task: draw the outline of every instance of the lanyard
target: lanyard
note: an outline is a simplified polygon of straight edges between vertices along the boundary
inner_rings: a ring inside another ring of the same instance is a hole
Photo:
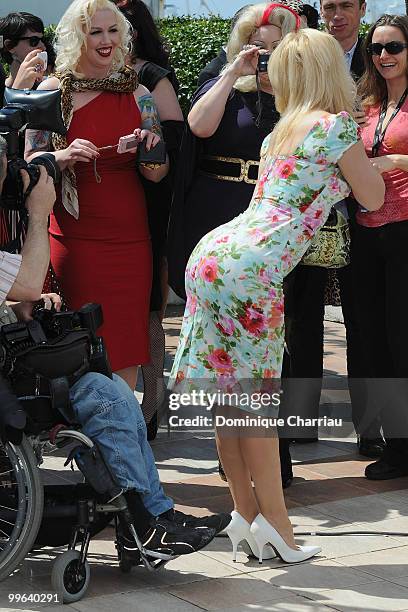
[[[383,131],[383,125],[385,117],[387,112],[388,102],[388,96],[384,101],[382,105],[378,123],[375,132],[374,139],[372,147],[372,156],[375,157],[378,155],[380,147],[385,137],[386,132],[390,124],[398,113],[405,102],[408,96],[408,89],[406,89],[399,101],[386,126]]]

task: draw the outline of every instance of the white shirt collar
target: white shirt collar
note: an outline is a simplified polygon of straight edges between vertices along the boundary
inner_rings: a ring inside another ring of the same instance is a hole
[[[358,44],[358,38],[355,43],[350,50],[344,53],[347,65],[348,65],[349,70],[351,70],[351,66],[356,48]]]

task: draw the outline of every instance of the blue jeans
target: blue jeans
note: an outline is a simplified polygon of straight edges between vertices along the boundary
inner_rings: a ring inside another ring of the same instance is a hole
[[[145,420],[138,402],[128,385],[119,377],[113,374],[113,380],[97,373],[86,373],[71,389],[70,395],[76,421],[82,428],[84,434],[96,441],[118,484],[125,490],[133,489],[141,494],[145,507],[154,517],[174,507],[172,499],[166,496],[161,485],[152,450],[147,440]]]

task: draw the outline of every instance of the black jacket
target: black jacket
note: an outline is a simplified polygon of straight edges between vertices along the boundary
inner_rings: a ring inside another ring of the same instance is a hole
[[[365,69],[364,59],[362,49],[364,39],[363,37],[359,37],[356,49],[355,50],[351,66],[351,72],[356,81],[363,75]]]

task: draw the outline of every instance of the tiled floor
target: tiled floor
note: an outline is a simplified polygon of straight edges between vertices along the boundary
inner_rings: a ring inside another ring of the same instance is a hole
[[[317,443],[292,446],[295,480],[285,494],[291,517],[300,543],[320,544],[323,550],[315,560],[296,566],[289,566],[276,559],[260,564],[240,552],[237,563],[232,563],[229,540],[217,537],[204,551],[174,561],[158,573],[148,573],[143,567],[133,568],[131,575],[122,575],[117,566],[111,526],[104,530],[91,544],[91,584],[86,598],[67,608],[85,612],[101,611],[174,612],[209,610],[236,612],[272,611],[293,612],[340,610],[351,612],[397,611],[408,610],[408,539],[399,533],[408,533],[408,479],[379,482],[367,481],[363,475],[366,462],[357,454],[354,438],[329,437]],[[211,433],[199,431],[172,432],[169,439],[164,428],[153,445],[157,464],[167,492],[174,497],[180,509],[196,514],[231,510],[231,501],[227,486],[218,477],[214,442]],[[5,611],[18,609],[37,610],[42,606],[9,603],[9,594],[51,592],[50,577],[51,563],[59,551],[44,549],[31,555],[16,574],[0,584],[0,609]],[[345,373],[344,327],[337,323],[326,323],[325,373],[340,380]],[[180,309],[173,309],[165,323],[167,339],[167,369],[174,354],[181,320]],[[328,382],[322,400],[332,410],[349,410],[347,389],[339,383],[340,393]],[[46,460],[47,476],[60,483],[73,479],[71,473],[63,468],[61,456]],[[374,535],[341,535],[346,531],[376,532]],[[394,532],[391,536],[382,535],[381,531]],[[45,606],[52,612],[56,605]]]

